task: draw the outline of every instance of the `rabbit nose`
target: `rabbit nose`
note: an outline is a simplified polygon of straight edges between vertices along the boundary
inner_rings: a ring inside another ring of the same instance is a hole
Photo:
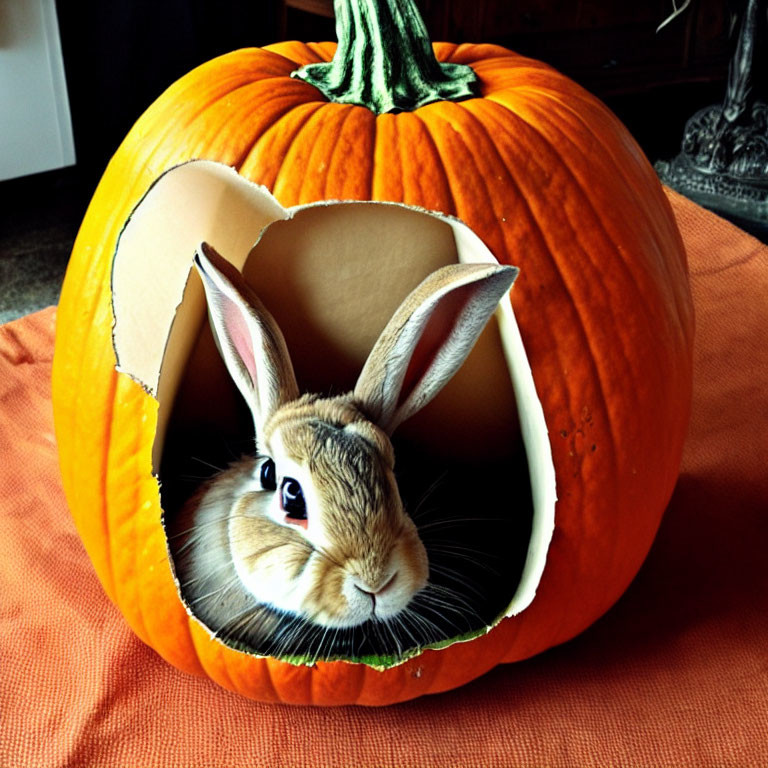
[[[395,582],[398,574],[394,573],[372,582],[357,578],[354,585],[359,591],[372,597],[380,596],[389,590]]]

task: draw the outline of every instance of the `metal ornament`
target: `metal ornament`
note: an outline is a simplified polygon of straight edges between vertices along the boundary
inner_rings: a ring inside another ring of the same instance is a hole
[[[729,65],[726,94],[722,104],[707,107],[694,114],[686,123],[680,155],[669,161],[660,161],[654,165],[662,181],[682,194],[707,207],[721,213],[768,226],[768,104],[757,99],[756,91],[757,81],[756,58],[763,52],[757,41],[766,38],[766,0],[747,0],[741,19],[735,51]]]

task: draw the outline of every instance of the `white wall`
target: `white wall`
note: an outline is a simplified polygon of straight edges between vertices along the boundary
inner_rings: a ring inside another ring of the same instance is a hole
[[[0,180],[12,178],[71,165],[75,162],[74,147],[55,4],[55,0],[0,0]]]

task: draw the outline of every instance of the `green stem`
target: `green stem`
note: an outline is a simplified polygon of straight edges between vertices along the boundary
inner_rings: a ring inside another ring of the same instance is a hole
[[[332,61],[308,65],[291,74],[314,85],[331,101],[365,106],[376,114],[395,111],[410,111],[429,103],[442,100],[456,101],[478,95],[479,91],[477,76],[469,66],[437,62],[424,23],[413,0],[335,0],[336,24],[338,48]]]

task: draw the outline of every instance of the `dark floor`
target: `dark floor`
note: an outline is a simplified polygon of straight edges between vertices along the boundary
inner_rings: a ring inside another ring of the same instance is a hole
[[[75,237],[87,203],[88,195],[77,181],[76,169],[58,171],[0,183],[0,314],[0,324],[50,305],[57,303],[64,274]]]
[[[72,245],[95,184],[93,177],[77,167],[0,183],[0,324],[56,303]],[[694,85],[686,86],[685,92],[659,89],[645,93],[606,99],[608,104],[626,124],[652,161],[671,157],[677,153],[685,120],[697,109],[720,100],[721,85]],[[751,232],[768,243],[768,231],[755,227]],[[737,222],[745,228],[750,229],[744,222]]]

